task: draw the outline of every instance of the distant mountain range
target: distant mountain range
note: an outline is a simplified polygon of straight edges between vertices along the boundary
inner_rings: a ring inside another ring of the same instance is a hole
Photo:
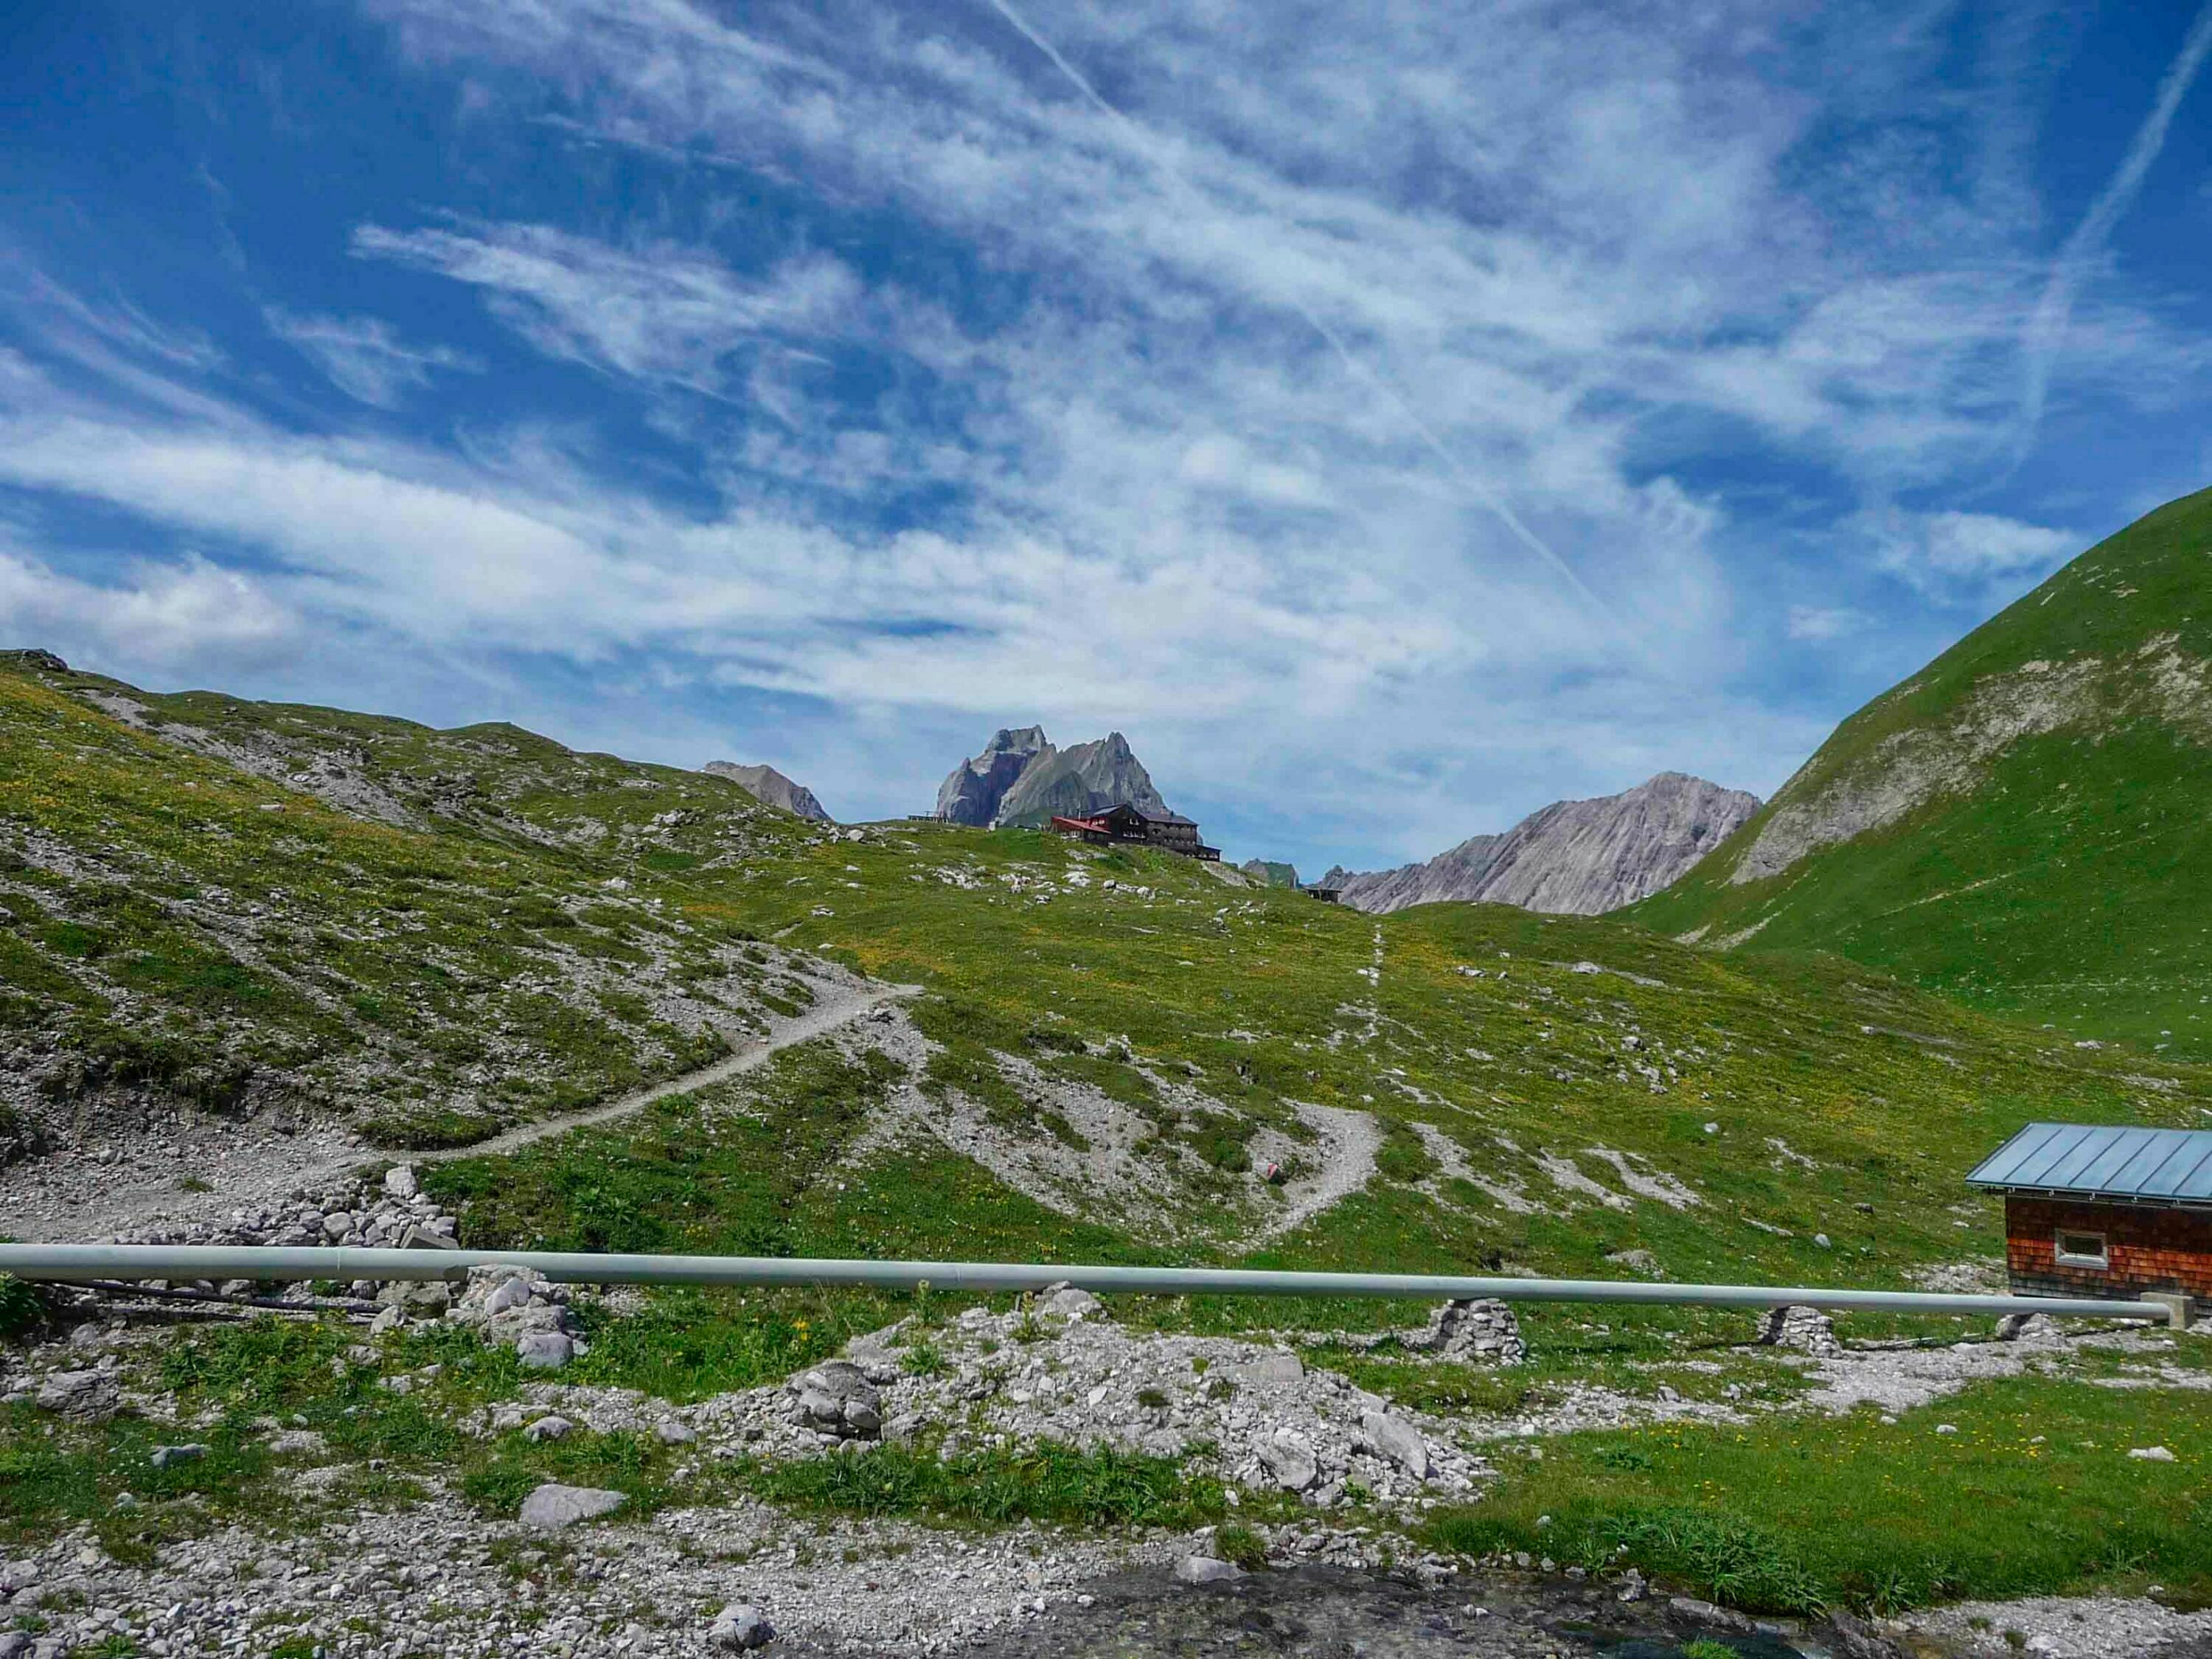
[[[1619,795],[1552,804],[1504,832],[1471,838],[1432,860],[1382,872],[1358,874],[1334,867],[1316,885],[1339,890],[1341,902],[1376,914],[1445,900],[1498,902],[1553,914],[1597,915],[1630,904],[1676,880],[1759,810],[1759,798],[1680,773],[1665,772]]]
[[[769,765],[747,765],[716,760],[701,769],[704,773],[732,780],[762,803],[789,811],[801,817],[821,822],[833,821],[813,793]]]
[[[1124,803],[1152,814],[1165,814],[1170,809],[1120,732],[1061,750],[1051,744],[1040,726],[998,731],[978,755],[957,766],[939,787],[936,815],[948,822],[975,826],[1042,827],[1054,815],[1080,816]]]

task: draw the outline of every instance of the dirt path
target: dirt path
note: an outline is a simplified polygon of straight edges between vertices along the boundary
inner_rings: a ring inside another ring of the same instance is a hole
[[[669,1096],[693,1091],[756,1070],[784,1049],[813,1040],[919,990],[904,985],[856,988],[816,980],[817,1006],[729,1057],[580,1113],[524,1126],[483,1142],[447,1152],[384,1151],[363,1146],[339,1125],[317,1122],[294,1134],[252,1130],[218,1121],[177,1128],[157,1140],[120,1142],[108,1158],[75,1150],[0,1170],[0,1231],[20,1238],[65,1242],[113,1239],[149,1229],[167,1231],[246,1207],[261,1207],[284,1193],[342,1182],[362,1164],[386,1158],[416,1163],[508,1152],[575,1128],[617,1120]]]
[[[809,1042],[864,1016],[882,1005],[920,994],[920,986],[891,986],[828,1001],[715,1064],[670,1079],[585,1111],[524,1125],[490,1139],[460,1147],[428,1151],[367,1149],[355,1161],[382,1158],[402,1158],[418,1164],[510,1153],[545,1139],[627,1116],[660,1099],[709,1087],[758,1068],[783,1049]]]
[[[1314,1174],[1292,1182],[1285,1190],[1285,1204],[1246,1239],[1248,1243],[1261,1243],[1290,1231],[1364,1188],[1376,1173],[1382,1135],[1372,1115],[1354,1109],[1300,1103],[1295,1107],[1303,1121],[1320,1137],[1319,1167]]]

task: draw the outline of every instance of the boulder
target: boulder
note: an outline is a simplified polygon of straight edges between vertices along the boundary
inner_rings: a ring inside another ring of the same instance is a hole
[[[685,1423],[674,1419],[664,1419],[655,1425],[655,1434],[662,1443],[673,1445],[694,1443],[698,1438],[696,1431]]]
[[[1417,1480],[1425,1480],[1429,1473],[1430,1459],[1425,1441],[1412,1423],[1387,1412],[1370,1410],[1362,1414],[1361,1431],[1365,1447],[1370,1453],[1398,1467]]]
[[[40,1408],[81,1421],[104,1421],[114,1415],[118,1405],[118,1387],[113,1376],[94,1369],[54,1372],[46,1377],[33,1401]]]
[[[204,1460],[210,1449],[204,1443],[184,1443],[156,1447],[151,1455],[150,1462],[155,1468],[162,1468]]]
[[[2055,1340],[2059,1334],[2057,1326],[2048,1316],[2039,1313],[2013,1313],[2002,1316],[1996,1334],[2000,1341],[2031,1340],[2035,1341]]]
[[[626,1501],[625,1494],[619,1492],[548,1483],[535,1488],[523,1502],[520,1518],[523,1525],[538,1530],[555,1531],[611,1513]]]
[[[1318,1476],[1318,1463],[1310,1438],[1285,1426],[1261,1437],[1255,1446],[1261,1462],[1274,1482],[1285,1491],[1304,1492],[1312,1486]]]
[[[526,1369],[559,1369],[575,1357],[575,1346],[570,1336],[560,1331],[527,1332],[516,1340],[515,1348],[520,1362]]]
[[[792,1421],[819,1433],[849,1438],[879,1438],[882,1423],[880,1394],[858,1366],[848,1361],[831,1360],[798,1374],[785,1384]]]
[[[1036,1306],[1039,1312],[1075,1321],[1103,1316],[1103,1305],[1097,1297],[1087,1291],[1064,1283],[1048,1286],[1040,1293]]]
[[[574,1425],[569,1419],[556,1414],[550,1414],[528,1424],[522,1431],[525,1438],[535,1444],[563,1439],[573,1431]]]
[[[708,1632],[708,1644],[718,1650],[741,1651],[763,1647],[775,1638],[775,1630],[760,1609],[747,1603],[727,1604],[716,1617]]]
[[[391,1197],[403,1201],[416,1197],[420,1190],[416,1172],[411,1165],[398,1164],[386,1171],[382,1182],[384,1191]]]
[[[1244,1576],[1243,1570],[1232,1563],[1212,1557],[1193,1555],[1182,1558],[1176,1565],[1175,1575],[1178,1581],[1186,1584],[1200,1585],[1232,1581]]]
[[[1262,1354],[1248,1360],[1238,1361],[1223,1367],[1224,1373],[1240,1383],[1268,1384],[1289,1384],[1299,1382],[1305,1377],[1305,1368],[1298,1356],[1286,1350]]]

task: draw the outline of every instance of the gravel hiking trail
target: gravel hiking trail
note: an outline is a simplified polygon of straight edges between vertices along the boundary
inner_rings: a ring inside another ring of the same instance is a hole
[[[366,1149],[362,1157],[401,1158],[416,1164],[509,1154],[541,1141],[623,1118],[664,1098],[709,1087],[759,1068],[784,1049],[810,1042],[868,1014],[879,1006],[920,994],[920,986],[893,985],[855,993],[817,985],[823,1001],[767,1036],[753,1041],[738,1052],[708,1066],[672,1078],[579,1113],[535,1121],[465,1146],[433,1150]]]
[[[811,979],[817,1006],[720,1060],[578,1113],[525,1125],[483,1142],[436,1152],[365,1147],[340,1125],[316,1122],[291,1133],[244,1132],[229,1121],[177,1128],[163,1144],[134,1147],[120,1138],[112,1162],[72,1150],[0,1170],[0,1230],[20,1239],[60,1243],[111,1240],[150,1227],[169,1228],[261,1205],[289,1190],[328,1184],[378,1160],[423,1163],[507,1153],[569,1131],[618,1120],[665,1097],[702,1089],[760,1068],[783,1050],[812,1041],[917,993],[920,988],[900,985],[851,985]]]

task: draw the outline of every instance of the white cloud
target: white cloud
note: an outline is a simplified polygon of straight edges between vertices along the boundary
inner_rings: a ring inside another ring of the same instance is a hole
[[[1958,603],[1984,605],[2000,595],[2019,591],[2027,578],[2039,578],[2081,549],[2083,539],[2069,532],[1996,514],[1948,511],[1925,514],[1892,513],[1876,522],[1877,564],[1921,592]]]
[[[860,284],[842,263],[821,254],[787,260],[759,283],[740,280],[719,260],[696,250],[661,244],[627,251],[540,224],[467,225],[459,230],[425,229],[403,233],[365,225],[353,237],[356,253],[428,269],[483,289],[495,314],[547,354],[628,376],[676,381],[702,391],[718,390],[726,378],[724,359],[741,345],[767,334],[816,334],[835,326],[857,303]]]
[[[1825,607],[1793,605],[1787,613],[1785,633],[1790,640],[1810,641],[1825,641],[1856,633],[1869,626],[1872,619],[1863,612],[1847,607]]]
[[[93,653],[109,663],[165,670],[189,663],[235,668],[286,655],[300,642],[301,623],[251,577],[191,556],[177,562],[131,561],[115,583],[94,583],[58,572],[32,553],[0,545],[0,635],[18,644],[43,646],[64,654]]]
[[[264,318],[271,332],[313,362],[341,391],[359,401],[388,410],[399,408],[408,392],[428,386],[434,370],[481,372],[482,362],[470,355],[441,346],[415,347],[403,343],[391,325],[378,319],[303,315],[270,307]]]

